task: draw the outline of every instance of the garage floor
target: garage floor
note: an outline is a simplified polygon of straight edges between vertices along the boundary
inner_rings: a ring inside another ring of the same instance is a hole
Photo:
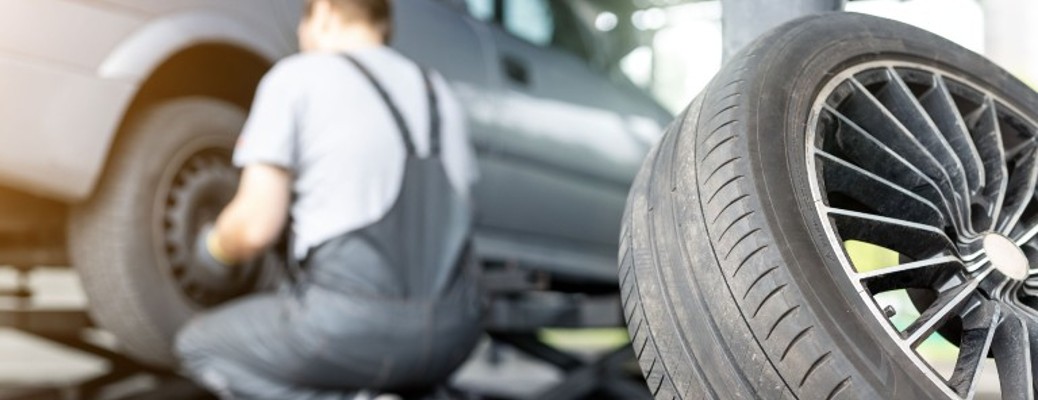
[[[66,387],[104,373],[109,366],[106,361],[6,328],[0,328],[0,400],[8,398],[26,388]],[[561,380],[562,376],[557,370],[505,348],[492,349],[484,342],[476,356],[455,377],[456,386],[478,392],[512,398],[530,398],[543,389]],[[34,304],[41,307],[73,308],[85,306],[85,299],[74,272],[64,269],[41,269],[31,276],[31,285],[37,296]],[[155,382],[144,376],[114,388],[106,397],[116,398],[153,387]],[[985,370],[978,399],[999,399],[993,365]],[[0,272],[0,288],[11,288],[16,282],[15,272],[3,268]],[[113,341],[103,333],[96,332],[94,339],[102,343]],[[74,395],[70,392],[65,398],[74,399]]]
[[[23,389],[67,387],[105,373],[109,367],[107,361],[14,330],[0,327],[0,400],[21,394]],[[513,398],[528,398],[562,379],[562,375],[555,369],[506,348],[491,349],[488,343],[480,345],[479,354],[458,373],[455,380],[457,386],[490,395]],[[86,301],[74,272],[66,269],[40,269],[31,276],[30,284],[36,295],[33,306],[66,309],[77,309],[85,306]],[[154,379],[142,377],[116,387],[104,397],[116,398],[137,391],[146,390],[155,385]],[[13,270],[0,268],[0,289],[14,287],[17,278]],[[113,340],[102,332],[91,332],[92,341],[111,344]],[[70,390],[67,398],[76,398]]]

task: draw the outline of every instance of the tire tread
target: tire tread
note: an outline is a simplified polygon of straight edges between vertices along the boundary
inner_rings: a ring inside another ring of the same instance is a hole
[[[741,129],[740,106],[747,80],[741,76],[755,56],[751,52],[732,62],[745,65],[715,79],[671,129],[650,155],[633,186],[624,220],[620,269],[624,305],[633,304],[631,312],[625,307],[633,343],[639,343],[639,362],[656,399],[702,397],[755,397],[822,398],[853,392],[854,380],[850,378],[848,367],[824,337],[812,336],[817,322],[806,312],[788,272],[774,263],[776,250],[768,240],[768,228],[763,216],[754,211],[759,209]],[[674,276],[674,268],[688,268],[690,277],[706,272],[702,268],[716,268],[724,288],[729,302],[737,307],[742,323],[721,319],[736,317],[728,313],[719,314],[719,299],[685,300],[674,298],[664,277]],[[703,324],[692,344],[683,339],[678,310],[705,310],[707,319],[722,321],[726,326],[741,325],[741,333],[719,331],[714,324]],[[706,235],[683,251],[663,246],[653,232],[674,232],[678,238],[690,230]],[[694,382],[685,382],[687,390],[678,390],[679,379],[672,375],[668,363],[692,361],[679,367],[689,369]],[[712,255],[713,263],[693,263],[694,255],[706,248]],[[653,294],[641,292],[642,276],[655,278]],[[694,207],[700,209],[701,225],[685,226]],[[674,155],[685,147],[692,148],[692,160]],[[632,257],[635,251],[652,251],[650,257]],[[743,371],[763,371],[763,376],[749,378]],[[765,356],[757,357],[734,349],[749,349]],[[801,345],[808,336],[820,339],[808,346]],[[675,339],[657,343],[659,335]],[[720,381],[737,383],[713,388]],[[631,234],[644,228],[651,234]],[[674,204],[699,204],[688,208]],[[674,218],[658,215],[673,212]],[[673,340],[684,344],[674,347]]]

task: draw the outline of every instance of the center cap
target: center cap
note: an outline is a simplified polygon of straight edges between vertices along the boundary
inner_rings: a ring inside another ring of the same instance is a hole
[[[1024,280],[1028,278],[1030,268],[1028,260],[1022,249],[1012,241],[1004,236],[992,233],[985,236],[983,240],[983,244],[984,250],[988,257],[996,268],[1005,275],[1013,279],[1020,280]]]

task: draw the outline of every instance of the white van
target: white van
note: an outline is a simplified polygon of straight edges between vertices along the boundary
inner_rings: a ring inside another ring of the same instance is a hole
[[[275,61],[296,51],[295,27],[302,8],[302,0],[1,0],[0,5],[0,265],[72,265],[81,275],[95,323],[116,334],[128,354],[155,365],[174,365],[168,342],[181,324],[195,312],[257,288],[231,287],[220,293],[206,293],[184,278],[185,258],[199,222],[216,214],[233,192],[237,176],[228,159],[259,79]],[[395,47],[424,65],[438,70],[448,79],[467,108],[483,179],[474,192],[478,202],[477,251],[483,260],[545,269],[578,282],[615,283],[615,256],[620,219],[627,189],[644,154],[671,116],[643,93],[593,67],[597,50],[591,33],[567,2],[544,0],[397,0]]]

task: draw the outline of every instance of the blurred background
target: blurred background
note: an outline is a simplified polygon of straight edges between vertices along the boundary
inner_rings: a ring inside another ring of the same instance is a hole
[[[509,8],[502,26],[514,35],[533,44],[558,47],[577,56],[605,74],[617,85],[634,86],[649,94],[673,114],[679,112],[706,85],[723,63],[722,28],[722,9],[720,1],[656,0],[553,0],[571,2],[573,15],[553,15],[550,0],[528,0],[503,3]],[[847,2],[846,10],[894,19],[926,29],[988,57],[1032,86],[1038,82],[1038,23],[1038,2],[1031,0],[864,0]],[[0,387],[16,388],[64,385],[90,378],[114,367],[113,363],[8,329],[0,329]],[[516,353],[484,346],[483,356],[472,363],[456,378],[469,386],[500,390],[515,396],[528,395],[563,379],[558,370]],[[32,301],[50,308],[84,308],[86,300],[73,271],[66,269],[42,269],[33,274],[28,285],[38,294]],[[541,339],[581,354],[597,354],[628,342],[625,328],[589,330],[547,330],[540,333]],[[861,247],[853,256],[856,265],[873,265],[874,269],[898,259],[882,249]],[[923,349],[928,358],[953,366],[956,354],[954,346],[936,340]],[[494,0],[463,0],[474,19],[488,19],[494,14]],[[592,38],[563,40],[577,23],[594,33]],[[0,272],[0,285],[13,288],[21,277],[7,270]],[[896,307],[910,308],[905,297],[894,294],[881,299]],[[987,385],[980,395],[990,397],[997,388]],[[97,342],[110,342],[103,332],[95,332]],[[149,377],[130,385],[147,386]],[[986,381],[997,384],[997,379],[988,377]],[[910,313],[904,313],[907,322],[912,320]]]
[[[672,112],[680,110],[705,86],[722,64],[722,9],[719,1],[641,0],[577,0],[583,22],[594,27],[606,47],[616,49],[608,58],[608,68],[648,91]],[[1038,2],[1021,0],[861,0],[847,2],[846,10],[889,18],[919,27],[944,37],[966,48],[988,57],[1032,86],[1038,77],[1038,49],[1033,38],[1038,38]],[[518,24],[530,29],[530,35],[536,35],[537,18],[531,16],[528,23]],[[520,3],[531,8],[537,1]]]

